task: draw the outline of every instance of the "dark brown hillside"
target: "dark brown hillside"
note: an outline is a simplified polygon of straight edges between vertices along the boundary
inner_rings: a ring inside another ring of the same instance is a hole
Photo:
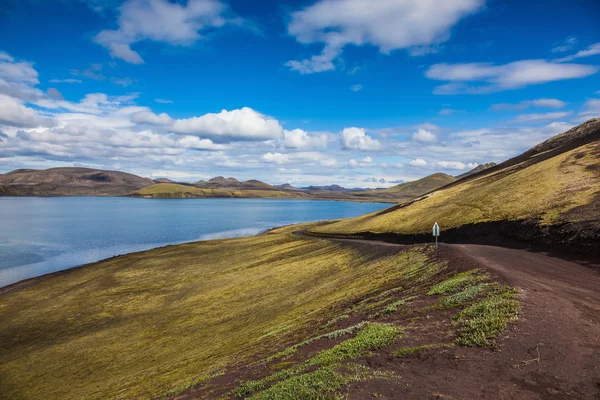
[[[4,189],[4,193],[0,192],[0,194],[18,196],[115,196],[124,195],[136,190],[152,185],[154,181],[150,179],[123,172],[81,168],[52,168],[45,170],[16,170],[0,176],[0,184]]]

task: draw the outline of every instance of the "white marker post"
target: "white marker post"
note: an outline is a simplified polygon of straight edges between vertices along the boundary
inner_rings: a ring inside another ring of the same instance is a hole
[[[435,237],[436,243],[436,251],[438,247],[438,238],[440,234],[440,228],[437,222],[436,221],[433,227],[433,236]]]

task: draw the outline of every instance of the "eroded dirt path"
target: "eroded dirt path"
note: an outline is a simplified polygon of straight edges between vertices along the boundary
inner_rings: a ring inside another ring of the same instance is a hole
[[[394,381],[370,381],[353,385],[348,392],[350,398],[359,399],[375,396],[389,398],[502,399],[600,399],[600,266],[592,264],[587,266],[535,252],[484,245],[453,245],[441,244],[440,255],[457,262],[475,266],[489,271],[520,290],[522,307],[519,318],[499,339],[497,349],[478,349],[460,348],[432,351],[407,357],[402,360],[381,360],[379,367],[393,370],[401,379]],[[329,239],[336,241],[344,241],[363,246],[401,246],[390,243],[356,239]]]

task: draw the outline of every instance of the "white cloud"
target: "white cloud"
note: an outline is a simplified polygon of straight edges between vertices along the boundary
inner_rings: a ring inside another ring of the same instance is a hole
[[[121,59],[132,64],[140,64],[144,62],[143,58],[130,46],[140,41],[149,40],[175,45],[191,45],[204,36],[200,32],[210,28],[222,27],[227,21],[222,15],[226,10],[226,6],[218,0],[188,0],[186,5],[164,0],[128,0],[119,7],[118,30],[103,30],[95,36],[94,40],[101,45],[109,50],[111,57]]]
[[[78,84],[82,83],[82,81],[78,79],[73,79],[69,78],[67,79],[52,79],[48,81],[51,83],[61,83],[74,84]]]
[[[522,114],[517,116],[513,121],[515,123],[536,123],[554,120],[560,119],[565,117],[571,114],[571,112],[552,112],[548,113],[538,113]]]
[[[48,89],[47,90],[47,94],[52,98],[58,100],[64,100],[64,98],[62,94],[55,88],[50,88]]]
[[[453,109],[448,109],[446,108],[439,111],[438,114],[444,116],[449,116],[458,111]]]
[[[6,61],[11,63],[15,61],[13,57],[12,57],[7,53],[3,51],[0,51],[0,61]]]
[[[565,107],[568,104],[558,99],[541,98],[543,99],[537,99],[532,101],[534,106],[536,107],[543,108],[553,108],[557,109]]]
[[[589,119],[594,118],[600,117],[600,99],[590,99],[585,102],[583,111],[579,115],[580,119],[582,122]]]
[[[591,45],[587,48],[584,50],[579,51],[576,53],[572,55],[555,60],[557,62],[567,62],[580,58],[588,57],[596,55],[600,55],[600,42]]]
[[[37,71],[33,68],[31,63],[23,61],[21,62],[17,62],[6,53],[2,53],[5,54],[0,59],[0,79],[9,82],[18,82],[35,85],[39,83]]]
[[[555,63],[544,60],[524,60],[502,65],[486,63],[450,64],[434,64],[425,73],[426,77],[430,79],[451,82],[434,88],[434,94],[453,94],[462,93],[479,94],[519,88],[532,85],[555,81],[587,77],[598,72],[599,67],[591,65]],[[474,87],[465,83],[479,82]]]
[[[539,98],[541,99],[530,100],[526,100],[516,104],[503,103],[491,105],[490,109],[496,111],[521,111],[527,109],[532,106],[538,108],[552,108],[557,109],[565,107],[567,103],[557,99],[545,98]]]
[[[362,128],[350,127],[351,128],[346,128],[340,133],[341,139],[341,143],[344,149],[367,150],[381,150],[382,146],[380,142],[376,139],[372,138],[366,134],[366,130]]]
[[[578,39],[574,36],[568,36],[568,37],[561,41],[556,44],[556,45],[552,50],[553,53],[557,53],[564,52],[571,50],[573,47],[578,41]]]
[[[348,166],[351,168],[370,168],[376,166],[377,166],[371,157],[367,156],[362,159],[362,160],[358,161],[354,159],[350,159],[348,162]]]
[[[162,113],[157,115],[150,111],[141,111],[132,115],[132,121],[138,124],[163,125],[169,125],[173,124],[174,120],[166,113]]]
[[[434,143],[438,142],[438,139],[436,135],[430,131],[425,129],[420,128],[416,131],[418,132],[413,133],[412,138],[415,141],[422,143]]]
[[[306,148],[327,147],[327,134],[320,134],[312,135],[305,131],[301,129],[295,129],[293,130],[284,130],[284,138],[282,142],[283,145],[288,148],[298,148],[296,149]]]
[[[416,167],[424,167],[428,165],[428,164],[424,159],[418,158],[409,162],[409,165]]]
[[[287,153],[272,153],[270,152],[263,155],[261,159],[264,162],[279,165],[295,164],[299,165],[314,164],[324,167],[336,167],[340,164],[334,159],[321,152],[302,152],[285,154]]]
[[[478,165],[475,163],[470,163],[466,164],[462,162],[458,161],[440,161],[435,163],[437,166],[444,169],[459,170],[472,169],[476,167]]]
[[[155,102],[163,104],[170,104],[175,103],[171,100],[158,98],[154,100],[156,101]]]
[[[229,111],[224,109],[219,113],[210,113],[202,116],[175,120],[170,129],[172,132],[195,135],[214,139],[217,138],[225,141],[237,139],[238,140],[264,140],[277,139],[281,137],[283,133],[283,129],[277,120],[265,116],[248,107]]]
[[[363,89],[363,85],[362,84],[359,84],[351,86],[351,90],[354,92],[357,92]]]
[[[304,74],[327,71],[335,69],[334,61],[340,56],[345,46],[350,45],[360,46],[370,44],[378,48],[383,54],[399,49],[408,49],[417,54],[423,53],[422,49],[449,39],[451,28],[467,15],[477,12],[484,4],[484,0],[460,0],[439,2],[416,0],[383,0],[372,2],[361,0],[320,0],[313,5],[292,13],[287,33],[295,37],[297,41],[304,44],[323,43],[324,47],[322,53],[300,61],[290,61],[285,64],[290,68]]]
[[[40,116],[37,111],[25,106],[17,100],[8,96],[0,94],[0,125],[15,127],[31,127],[50,126],[54,125],[54,121],[52,119]]]

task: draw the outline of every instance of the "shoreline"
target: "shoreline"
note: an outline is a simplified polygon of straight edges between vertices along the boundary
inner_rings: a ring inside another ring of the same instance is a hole
[[[99,260],[66,268],[36,276],[30,278],[26,278],[9,284],[4,286],[0,286],[0,297],[7,295],[35,284],[63,274],[87,267],[113,259],[145,252],[152,251],[169,247],[196,243],[221,240],[227,240],[251,237],[261,235],[270,231],[287,226],[295,225],[297,224],[288,224],[290,225],[285,225],[264,229],[257,233],[250,235],[243,235],[219,238],[205,239],[201,239],[171,243],[149,248],[144,250],[135,251],[127,253],[115,255],[111,257],[103,258]]]
[[[392,204],[390,205],[400,204],[404,201],[409,201],[410,199],[399,201],[388,199],[369,199],[342,198],[310,197],[306,198],[302,197],[282,197],[278,198],[268,197],[226,197],[220,196],[198,197],[173,197],[121,195],[71,195],[12,195],[0,194],[0,198],[113,198],[118,199],[123,198],[153,200],[192,200],[215,199],[225,199],[229,200],[236,199],[244,200],[248,199],[263,200],[285,200],[308,201],[329,201],[344,202],[367,203],[371,203]]]

